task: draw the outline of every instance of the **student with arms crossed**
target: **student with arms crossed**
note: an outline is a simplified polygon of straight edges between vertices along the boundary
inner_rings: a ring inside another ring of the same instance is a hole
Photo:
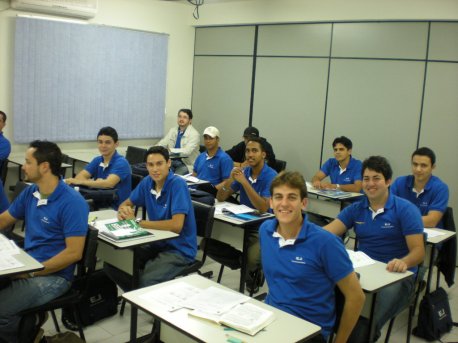
[[[358,250],[362,251],[375,260],[386,263],[388,272],[404,273],[407,269],[416,273],[418,264],[422,262],[425,252],[424,248],[423,225],[419,211],[415,206],[406,200],[393,195],[389,190],[392,176],[391,166],[385,158],[380,156],[372,156],[365,160],[362,167],[363,175],[362,183],[366,198],[345,208],[334,221],[323,228],[339,236],[344,234],[346,230],[354,228],[358,244]],[[375,326],[375,342],[380,335],[380,331],[384,324],[398,313],[407,303],[414,288],[415,275],[403,280],[381,290],[377,297],[376,310],[374,314]],[[352,336],[351,342],[367,342],[368,322],[360,319]]]
[[[205,129],[203,134],[205,147],[206,147],[206,152],[201,153],[195,161],[193,175],[203,180],[209,181],[210,185],[206,184],[195,187],[216,196],[217,190],[223,186],[223,181],[229,178],[233,168],[233,163],[231,158],[219,147],[220,135],[219,130],[215,127],[210,126]]]
[[[313,176],[312,181],[313,187],[319,189],[336,189],[348,192],[361,192],[361,161],[354,159],[351,154],[352,152],[352,141],[343,135],[334,139],[332,144],[335,157],[328,159],[318,172]],[[321,181],[328,176],[330,177],[331,183]]]
[[[217,201],[224,201],[230,197],[235,192],[240,191],[240,203],[247,206],[262,212],[267,212],[269,208],[270,190],[270,185],[277,173],[265,163],[265,158],[266,154],[263,142],[259,137],[248,138],[246,145],[246,160],[249,166],[242,169],[237,167],[233,168],[230,178],[224,181],[223,186],[217,191]],[[254,224],[250,229],[248,240],[247,269],[246,282],[248,290],[258,291],[261,282],[260,277],[254,281],[255,272],[260,268],[260,255],[258,233],[259,224]]]
[[[24,310],[44,304],[63,294],[70,288],[76,262],[82,258],[88,225],[87,221],[89,212],[88,206],[80,194],[60,180],[60,173],[62,158],[61,151],[55,143],[44,141],[33,141],[26,152],[25,163],[22,167],[26,181],[35,183],[27,188],[16,198],[7,211],[0,214],[0,230],[9,227],[20,219],[28,221],[23,248],[26,252],[44,265],[44,270],[28,274],[27,273],[14,276],[9,284],[0,290],[0,341],[13,342],[18,342],[18,328],[21,317],[17,314]],[[36,318],[35,323],[35,334],[44,322],[44,318]]]
[[[307,191],[304,178],[297,172],[281,172],[272,182],[270,187],[271,197],[270,204],[276,218],[263,223],[260,228],[260,239],[262,263],[269,290],[266,300],[268,304],[316,324],[322,328],[321,334],[313,338],[310,342],[326,342],[333,329],[336,317],[335,308],[335,285],[339,288],[345,298],[345,302],[335,342],[346,342],[353,328],[357,321],[363,305],[365,297],[362,290],[342,241],[337,237],[308,221],[306,216],[302,212],[307,207]]]
[[[448,186],[440,179],[431,174],[436,166],[436,157],[433,151],[425,146],[414,151],[411,157],[412,171],[412,175],[398,177],[392,184],[390,189],[393,194],[408,200],[418,207],[421,213],[424,227],[431,228],[444,228],[442,218],[448,206],[449,192]]]
[[[161,242],[156,242],[146,246],[142,246],[140,254],[145,265],[140,274],[140,287],[144,287],[173,279],[194,260],[197,250],[196,224],[190,195],[185,180],[170,171],[171,160],[167,149],[163,147],[157,146],[149,149],[147,153],[147,160],[146,165],[149,173],[132,192],[128,199],[119,206],[118,219],[135,219],[133,206],[145,206],[148,214],[148,220],[137,220],[140,226],[148,229],[167,230],[179,234],[177,238]],[[104,269],[110,277],[124,290],[131,290],[131,276],[109,264],[105,264]]]
[[[119,144],[117,131],[111,127],[102,127],[97,134],[97,142],[99,151],[101,155],[94,158],[82,171],[77,174],[75,178],[69,178],[65,180],[67,184],[80,185],[95,188],[116,188],[117,199],[113,204],[113,208],[118,209],[119,204],[126,200],[130,193],[131,189],[131,170],[128,161],[115,150]]]

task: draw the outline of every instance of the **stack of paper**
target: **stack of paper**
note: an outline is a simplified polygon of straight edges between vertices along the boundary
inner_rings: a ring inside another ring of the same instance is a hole
[[[23,264],[17,260],[14,256],[20,253],[20,251],[14,241],[10,240],[3,235],[0,234],[0,270],[4,270],[18,268],[23,266]]]
[[[349,250],[347,249],[350,259],[353,265],[353,268],[356,268],[365,266],[370,265],[375,263],[375,261],[363,252],[361,251],[357,251]]]

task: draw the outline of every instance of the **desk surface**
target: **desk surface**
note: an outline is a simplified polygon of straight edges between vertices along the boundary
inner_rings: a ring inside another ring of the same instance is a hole
[[[427,241],[427,243],[430,244],[435,245],[441,243],[442,243],[455,236],[456,234],[457,233],[452,231],[436,228],[428,228],[425,230],[429,230],[438,232],[443,233],[443,235],[432,237],[431,238],[428,234]]]
[[[225,215],[225,214],[216,213],[216,210],[215,213],[214,218],[220,221],[228,223],[237,226],[243,226],[246,224],[250,224],[265,221],[265,220],[275,218],[274,214],[266,213],[266,216],[251,220],[246,220],[240,219]],[[232,207],[235,204],[224,202],[217,202],[214,207],[221,208],[222,208],[227,204]]]
[[[116,242],[109,239],[101,235],[98,236],[98,238],[108,245],[109,245],[117,249],[125,249],[138,246],[144,245],[153,242],[167,240],[177,237],[179,235],[170,231],[162,230],[144,229],[154,234],[151,236],[147,236],[143,238],[137,238],[135,239]],[[113,210],[103,210],[97,211],[90,212],[89,219],[93,220],[96,216],[97,220],[111,219],[112,218],[116,220],[117,212]]]
[[[227,342],[226,332],[232,336],[240,339],[244,342],[260,342],[264,343],[275,342],[283,342],[282,343],[303,341],[315,335],[320,331],[320,327],[311,323],[294,316],[253,299],[248,301],[274,312],[276,317],[275,321],[268,325],[265,329],[254,336],[252,336],[236,331],[224,331],[224,327],[209,321],[188,315],[189,309],[181,309],[173,312],[169,312],[160,305],[154,303],[154,300],[146,301],[139,296],[152,290],[161,288],[177,282],[186,282],[196,287],[203,288],[211,286],[219,287],[228,290],[227,288],[208,279],[197,275],[193,275],[122,294],[124,298],[131,303],[149,313],[159,318],[177,330],[189,336],[194,339],[204,342]]]
[[[13,275],[43,270],[44,266],[39,262],[29,255],[24,251],[20,248],[20,253],[16,255],[12,255],[15,259],[23,264],[23,266],[17,268],[2,270],[0,270],[0,276],[11,276]]]
[[[388,272],[386,269],[386,264],[378,261],[376,263],[371,265],[355,268],[355,271],[360,274],[360,281],[362,289],[366,292],[371,293],[377,292],[382,289],[390,285],[408,277],[414,274],[409,271],[404,273]]]

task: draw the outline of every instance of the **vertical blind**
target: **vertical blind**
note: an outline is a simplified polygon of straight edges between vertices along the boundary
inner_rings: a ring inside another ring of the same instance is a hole
[[[162,137],[163,133],[165,104],[168,35],[104,26],[79,24],[20,17],[16,19],[14,58],[13,112],[14,124],[14,140],[18,143],[26,143],[35,139],[46,139],[60,142],[94,140],[99,129],[104,126],[112,126],[117,130],[120,138],[129,139]]]

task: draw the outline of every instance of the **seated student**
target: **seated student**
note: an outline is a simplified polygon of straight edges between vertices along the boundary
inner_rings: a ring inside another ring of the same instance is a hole
[[[80,185],[95,188],[116,188],[117,199],[113,204],[113,208],[117,209],[119,205],[128,198],[131,190],[131,169],[127,160],[115,150],[119,144],[117,131],[111,127],[103,127],[98,131],[97,138],[98,148],[101,156],[95,157],[85,168],[77,174],[75,178],[69,178],[65,180],[67,184]]]
[[[44,141],[33,141],[27,150],[25,157],[25,164],[21,167],[25,175],[25,180],[34,184],[26,189],[16,198],[7,211],[0,214],[0,230],[9,227],[20,219],[27,221],[24,248],[27,253],[44,265],[44,269],[40,271],[15,275],[9,284],[0,290],[0,341],[11,342],[18,342],[18,329],[21,318],[18,313],[24,310],[44,304],[63,294],[70,288],[76,262],[82,257],[88,225],[87,221],[89,212],[88,206],[82,196],[60,180],[60,175],[62,156],[60,149],[55,143]],[[34,335],[45,321],[42,317],[34,319],[36,325]]]
[[[307,207],[307,191],[304,178],[297,172],[281,172],[272,182],[270,188],[271,197],[270,205],[275,215],[276,219],[266,221],[261,225],[259,235],[263,268],[269,289],[266,303],[294,315],[321,326],[321,334],[313,338],[310,342],[326,342],[329,335],[333,329],[336,317],[335,308],[335,285],[340,289],[345,299],[345,303],[336,337],[335,342],[346,342],[358,318],[364,303],[365,297],[362,290],[342,241],[320,227],[308,221],[306,216],[302,212]]]
[[[412,204],[406,200],[394,195],[389,191],[392,175],[392,168],[386,159],[380,156],[372,156],[365,160],[362,167],[363,175],[363,189],[367,197],[345,208],[338,216],[339,217],[323,228],[341,236],[346,230],[353,228],[358,240],[358,250],[362,251],[375,260],[387,263],[387,271],[402,273],[409,270],[415,273],[418,265],[423,260],[425,252],[424,248],[423,225],[419,210]],[[380,331],[384,324],[394,316],[408,303],[410,294],[414,291],[414,283],[415,275],[383,289],[378,293],[375,315],[374,313],[376,339],[380,335]],[[360,320],[354,332],[351,342],[367,342],[367,321]]]
[[[262,212],[267,212],[269,208],[270,189],[270,185],[277,173],[265,163],[265,158],[266,154],[263,142],[259,137],[248,138],[246,146],[246,160],[249,166],[243,169],[238,167],[233,168],[230,178],[224,181],[222,186],[217,193],[217,201],[224,201],[230,197],[235,192],[240,191],[240,203]],[[253,290],[257,292],[261,283],[261,278],[254,280],[255,275],[260,266],[260,256],[258,234],[259,224],[255,224],[250,230],[248,241],[247,268],[246,283],[248,291]]]
[[[2,111],[0,111],[0,167],[4,161],[6,161],[11,151],[11,145],[9,141],[3,134],[3,130],[6,125],[6,120],[7,118],[6,114]]]
[[[232,158],[234,162],[234,166],[243,168],[249,165],[246,159],[245,153],[245,149],[248,139],[258,137],[263,141],[264,148],[265,146],[266,157],[265,159],[267,164],[272,168],[274,168],[276,164],[276,160],[274,152],[272,147],[270,143],[264,138],[260,137],[258,129],[254,127],[248,127],[244,130],[243,137],[243,141],[242,141],[225,152]]]
[[[174,127],[170,129],[166,136],[159,141],[156,145],[165,147],[173,153],[177,153],[180,154],[181,158],[174,158],[172,161],[171,168],[174,173],[181,175],[192,173],[193,165],[199,153],[200,141],[200,136],[197,130],[192,126],[193,112],[189,109],[179,109],[177,119],[178,128]]]
[[[313,187],[319,189],[338,189],[349,192],[361,192],[361,161],[354,159],[351,154],[352,152],[352,141],[343,135],[334,139],[332,144],[335,157],[328,159],[317,173],[313,176],[312,181]],[[328,176],[330,177],[331,183],[321,181]]]
[[[436,166],[436,158],[434,152],[425,146],[414,151],[411,157],[412,165],[412,175],[398,177],[391,186],[391,192],[396,195],[408,200],[417,206],[421,213],[424,227],[436,228],[443,228],[442,217],[448,206],[449,193],[448,186],[441,180],[432,174],[433,170]]]
[[[203,134],[204,138],[204,143],[207,151],[200,154],[195,161],[193,175],[203,180],[209,181],[210,185],[206,184],[196,187],[215,196],[216,196],[217,190],[221,188],[225,179],[229,178],[233,168],[233,164],[232,160],[219,146],[220,134],[219,130],[215,127],[210,126],[205,129]]]
[[[179,234],[177,238],[155,243],[141,247],[141,256],[146,264],[140,274],[140,287],[152,285],[172,279],[176,276],[195,259],[197,248],[196,225],[193,207],[188,189],[185,181],[169,170],[171,163],[168,150],[163,147],[156,146],[149,149],[147,153],[147,165],[149,176],[144,178],[131,194],[119,207],[118,216],[119,220],[128,219],[134,219],[133,206],[145,206],[148,214],[148,220],[137,220],[140,226],[148,229],[167,230]],[[131,276],[108,264],[104,264],[104,268],[107,273],[123,290],[131,290]]]

